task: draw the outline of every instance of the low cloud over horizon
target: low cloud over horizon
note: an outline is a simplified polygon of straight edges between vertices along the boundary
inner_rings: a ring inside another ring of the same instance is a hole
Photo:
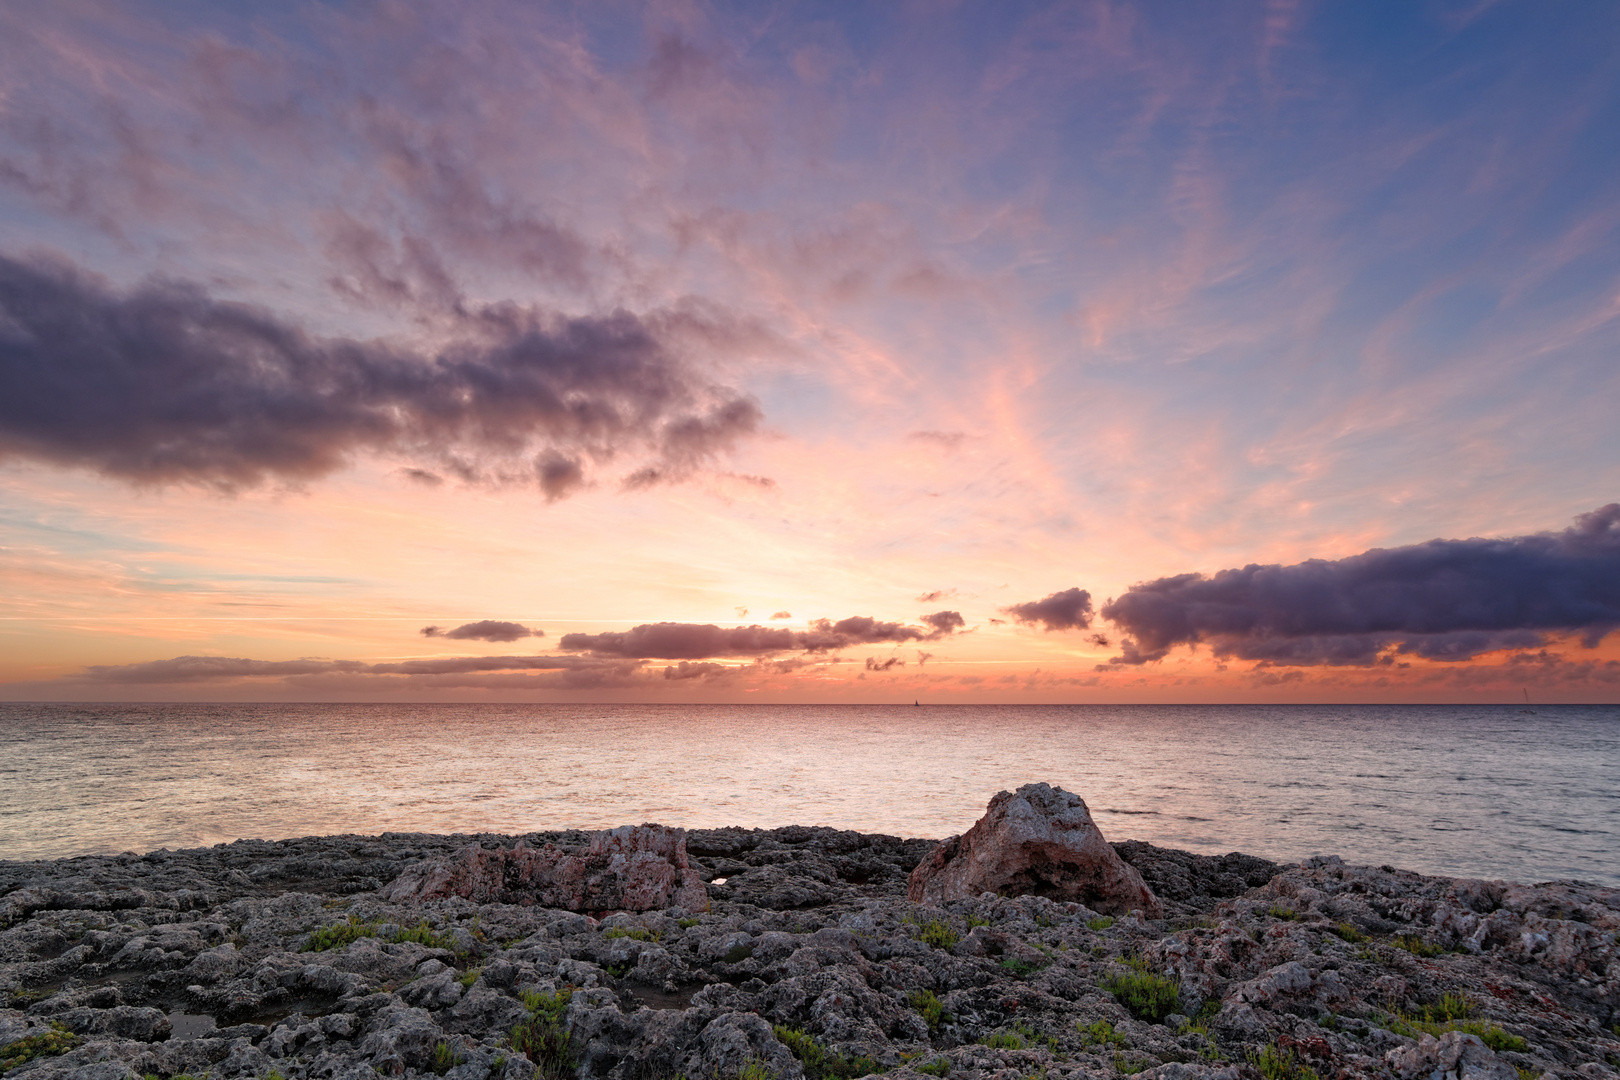
[[[758,625],[724,628],[717,625],[669,622],[643,624],[621,632],[564,634],[558,644],[560,650],[630,658],[693,660],[732,656],[760,656],[792,651],[828,652],[866,644],[937,640],[966,625],[962,615],[953,611],[943,611],[922,617],[924,628],[859,615],[834,622],[827,619],[814,620],[806,632]]]
[[[449,630],[433,625],[422,628],[420,632],[422,636],[443,638],[453,640],[482,640],[492,642],[509,642],[531,637],[546,637],[544,630],[530,628],[518,623],[493,620],[483,620],[461,625]]]
[[[1136,666],[1164,659],[1175,646],[1208,644],[1217,658],[1255,661],[1264,666],[1390,665],[1400,656],[1459,662],[1493,650],[1539,648],[1549,643],[1549,632],[1575,633],[1589,649],[1620,626],[1620,504],[1612,503],[1580,516],[1564,531],[1496,539],[1441,540],[1368,552],[1338,560],[1310,560],[1294,565],[1251,565],[1207,575],[1190,572],[1137,584],[1099,610],[1126,636],[1111,663]]]

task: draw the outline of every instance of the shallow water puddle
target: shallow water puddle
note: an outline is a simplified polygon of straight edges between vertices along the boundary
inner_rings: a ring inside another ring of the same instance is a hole
[[[166,1014],[172,1026],[170,1040],[188,1040],[202,1037],[216,1028],[216,1020],[211,1016],[174,1011]]]

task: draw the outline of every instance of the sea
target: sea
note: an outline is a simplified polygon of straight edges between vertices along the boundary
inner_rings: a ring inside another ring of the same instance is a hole
[[[1081,795],[1108,840],[1135,839],[1201,853],[1245,852],[1284,862],[1321,854],[1437,874],[1536,882],[1561,878],[1620,885],[1620,706],[1041,706],[0,704],[0,859],[28,860],[206,846],[238,839],[398,831],[510,833],[656,822],[686,827],[814,825],[937,839],[969,829],[995,792],[1042,780]]]

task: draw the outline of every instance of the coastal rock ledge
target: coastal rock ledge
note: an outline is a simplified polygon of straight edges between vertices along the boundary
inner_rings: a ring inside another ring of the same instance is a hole
[[[1036,895],[1055,900],[1078,901],[1103,914],[1138,914],[1153,918],[1163,916],[1163,906],[1136,871],[1105,842],[1082,797],[1044,783],[1024,785],[1015,792],[1000,791],[990,801],[985,815],[965,834],[947,839],[909,876],[909,900],[934,904],[974,898],[985,892],[1007,896]]]
[[[383,899],[398,902],[437,900],[458,897],[480,903],[532,905],[582,912],[645,911],[679,907],[694,913],[708,910],[709,902],[704,879],[690,867],[684,829],[642,824],[593,833],[584,853],[572,853],[549,843],[537,848],[520,841],[511,848],[488,850],[472,843],[448,859],[434,859],[407,870],[380,891]]]
[[[1318,857],[1285,866],[1246,854],[1199,855],[1128,840],[1105,845],[1157,900],[1105,912],[1106,901],[978,892],[960,899],[909,899],[912,874],[942,847],[936,841],[795,826],[781,828],[456,835],[332,836],[31,863],[0,862],[0,1068],[5,1080],[678,1080],[1030,1080],[1595,1080],[1620,1076],[1620,889],[1569,880],[1531,885],[1439,877]],[[999,803],[1008,837],[1022,808],[1070,816],[1069,795],[1036,786]],[[1045,869],[1031,888],[1057,887]],[[629,911],[668,894],[665,907]]]

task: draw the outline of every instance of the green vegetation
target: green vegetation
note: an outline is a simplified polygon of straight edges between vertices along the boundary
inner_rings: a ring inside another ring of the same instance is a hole
[[[1430,943],[1414,935],[1400,935],[1393,940],[1391,944],[1416,956],[1426,958],[1432,958],[1443,954],[1445,950],[1441,946]]]
[[[936,1033],[942,1024],[948,1022],[952,1018],[945,1012],[942,1002],[932,990],[920,990],[910,993],[910,1005],[926,1021],[930,1033]]]
[[[378,936],[382,922],[362,920],[350,915],[347,920],[314,930],[304,951],[326,951],[344,947],[362,938]],[[464,950],[459,949],[453,934],[434,932],[423,919],[416,927],[399,929],[388,939],[394,943],[411,942],[433,948],[445,949],[459,954]]]
[[[949,1059],[941,1057],[933,1062],[916,1067],[916,1071],[932,1076],[943,1078],[950,1072],[950,1063]]]
[[[1101,983],[1101,988],[1114,995],[1121,1005],[1137,1019],[1157,1023],[1177,1009],[1180,990],[1178,982],[1151,972],[1140,958],[1132,957],[1124,961],[1133,969],[1130,973],[1107,978]]]
[[[463,1057],[452,1048],[448,1042],[442,1040],[436,1044],[429,1067],[436,1076],[443,1076],[453,1068],[463,1062]]]
[[[701,924],[701,919],[693,917],[679,919],[677,925],[682,929],[689,929]]]
[[[1357,927],[1347,922],[1340,922],[1330,931],[1348,943],[1355,944],[1365,941],[1365,936]]]
[[[999,966],[1004,971],[1018,978],[1023,978],[1037,970],[1037,966],[1028,962],[1014,958],[1009,958],[1002,961]]]
[[[1094,1046],[1103,1047],[1128,1045],[1124,1034],[1115,1031],[1111,1022],[1103,1019],[1089,1025],[1083,1025],[1076,1021],[1076,1027],[1083,1039],[1083,1046],[1088,1047]]]
[[[1145,1071],[1151,1066],[1151,1062],[1144,1058],[1133,1061],[1129,1061],[1122,1056],[1116,1055],[1114,1065],[1116,1072],[1120,1075],[1134,1075]]]
[[[361,920],[351,915],[345,921],[317,929],[312,933],[305,951],[326,951],[346,946],[363,937],[376,937],[378,923]]]
[[[529,1018],[513,1026],[508,1042],[512,1049],[525,1055],[536,1066],[536,1075],[545,1080],[563,1080],[574,1075],[576,1064],[570,1043],[570,1035],[562,1023],[573,991],[568,988],[549,995],[536,992],[524,993],[523,1001],[530,1014]]]
[[[1292,1050],[1284,1050],[1277,1047],[1268,1045],[1257,1055],[1251,1055],[1249,1061],[1260,1074],[1263,1080],[1319,1080],[1319,1073],[1300,1062]]]
[[[1487,1021],[1472,1019],[1474,1004],[1461,994],[1446,993],[1434,1006],[1425,1006],[1421,1016],[1392,1010],[1385,1026],[1391,1031],[1416,1039],[1423,1033],[1438,1037],[1452,1030],[1474,1035],[1495,1052],[1509,1051],[1524,1052],[1529,1048],[1527,1041]]]
[[[1292,921],[1298,921],[1301,917],[1295,910],[1289,907],[1280,905],[1274,905],[1268,909],[1268,913],[1271,917],[1283,920]]]
[[[966,918],[965,922],[969,931],[977,927],[990,925],[990,921],[988,918],[970,914]]]
[[[1087,921],[1087,927],[1093,931],[1102,931],[1108,929],[1114,925],[1115,919],[1109,916],[1098,916]]]
[[[395,943],[415,943],[426,947],[444,949],[454,952],[460,952],[452,935],[433,931],[425,920],[421,920],[415,927],[399,929],[390,940]]]
[[[959,941],[960,937],[954,929],[944,921],[935,919],[920,925],[917,935],[918,940],[936,949],[948,949]]]
[[[764,1061],[756,1058],[749,1058],[737,1075],[736,1080],[776,1080]],[[677,1080],[682,1080],[678,1076]]]
[[[458,977],[457,981],[465,988],[470,988],[477,980],[481,973],[481,968],[469,968]]]
[[[614,927],[604,931],[604,937],[609,939],[620,938],[626,938],[644,942],[660,940],[660,936],[644,928],[638,927],[627,928],[619,927]]]
[[[59,1023],[52,1022],[49,1030],[11,1042],[0,1048],[0,1073],[8,1071],[35,1059],[64,1054],[78,1046],[83,1041]]]
[[[772,1028],[775,1036],[803,1065],[806,1080],[854,1080],[872,1073],[888,1071],[869,1056],[850,1058],[842,1054],[835,1054],[801,1029],[777,1025]]]
[[[1026,1048],[1026,1043],[1023,1037],[1014,1031],[1000,1029],[980,1039],[979,1044],[995,1049],[1020,1050]]]

